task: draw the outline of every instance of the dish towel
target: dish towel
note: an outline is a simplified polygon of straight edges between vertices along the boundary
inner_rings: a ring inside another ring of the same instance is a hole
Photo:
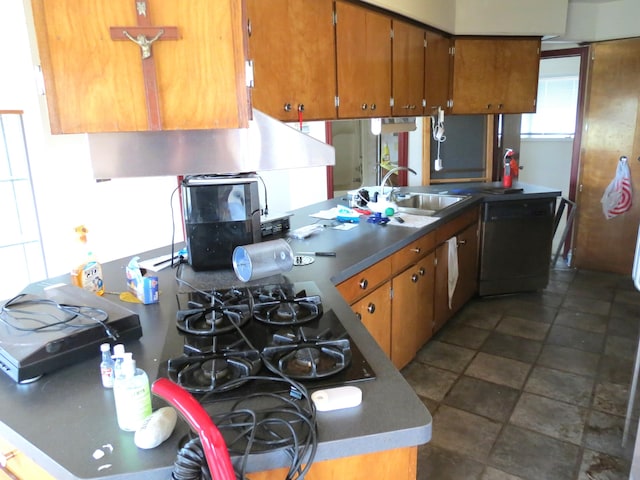
[[[459,272],[458,270],[457,237],[454,236],[447,241],[448,245],[448,297],[449,309],[453,308],[452,307],[452,298],[454,293],[458,278]]]

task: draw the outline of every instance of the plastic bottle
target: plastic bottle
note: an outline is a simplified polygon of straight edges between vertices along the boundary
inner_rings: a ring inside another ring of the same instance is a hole
[[[114,374],[114,362],[111,356],[111,349],[110,344],[106,343],[100,344],[100,349],[102,357],[100,365],[100,370],[101,374],[102,384],[105,388],[113,388],[115,372]]]
[[[84,224],[75,228],[76,240],[75,244],[76,254],[75,266],[70,271],[72,284],[98,295],[104,295],[104,286],[102,268],[90,247],[87,236],[88,231]]]
[[[131,352],[126,352],[124,358],[122,365],[121,375],[115,378],[114,385],[114,392],[116,412],[118,424],[121,429],[125,431],[136,431],[143,423],[146,418],[152,413],[150,388],[147,374],[141,369],[136,367],[136,362],[133,360]]]
[[[125,352],[125,348],[123,344],[116,344],[113,349],[113,354],[112,358],[114,362],[114,379],[121,375],[121,368],[124,358]]]

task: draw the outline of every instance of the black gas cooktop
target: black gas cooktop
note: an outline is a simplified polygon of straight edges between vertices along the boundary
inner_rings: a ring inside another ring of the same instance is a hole
[[[253,393],[276,392],[290,389],[288,383],[273,379],[289,378],[309,388],[324,388],[375,379],[374,372],[333,311],[324,307],[318,287],[312,282],[295,282],[206,290],[192,290],[177,294],[178,309],[175,328],[169,328],[157,376],[169,378],[204,402],[239,398]]]

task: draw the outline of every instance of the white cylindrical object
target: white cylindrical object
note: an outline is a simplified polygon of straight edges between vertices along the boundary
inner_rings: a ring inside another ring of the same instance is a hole
[[[235,247],[233,254],[233,267],[237,277],[242,281],[246,282],[289,271],[292,269],[294,262],[294,254],[289,244],[283,239],[276,240]]]

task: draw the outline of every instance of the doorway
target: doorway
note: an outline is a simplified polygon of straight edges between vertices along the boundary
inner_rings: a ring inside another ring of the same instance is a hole
[[[518,180],[525,183],[553,188],[561,191],[564,198],[575,203],[582,127],[582,113],[584,102],[584,92],[587,68],[588,47],[546,51],[541,56],[536,114],[505,115],[503,119],[503,133],[499,151],[501,156],[506,148],[512,148],[517,152],[519,165]],[[554,253],[560,245],[562,255],[568,265],[572,264],[573,242],[573,224],[565,239],[562,236],[570,210],[567,209],[557,228],[552,249]]]

